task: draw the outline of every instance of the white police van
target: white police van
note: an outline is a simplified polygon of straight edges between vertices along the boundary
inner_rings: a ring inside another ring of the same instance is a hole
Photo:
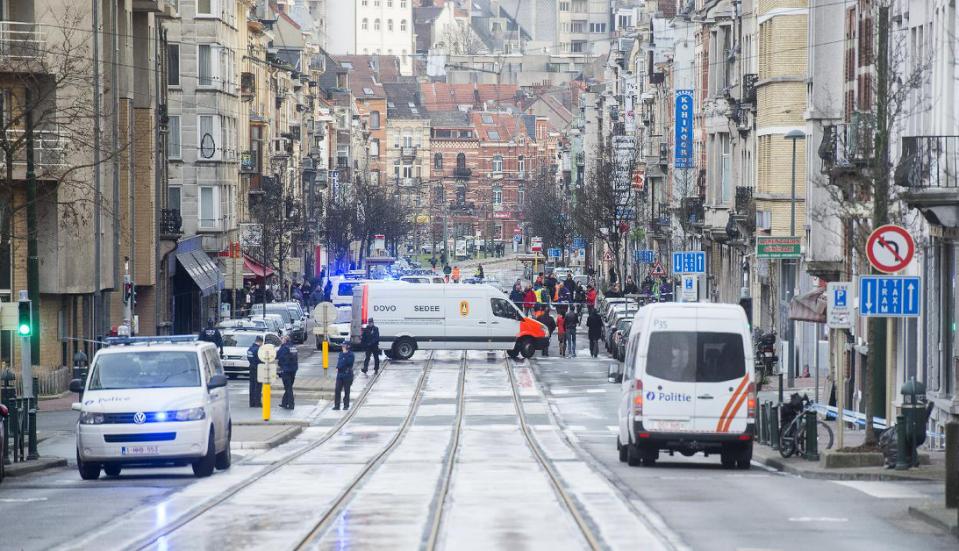
[[[79,378],[70,383],[70,391],[81,392],[81,401],[72,407],[80,412],[77,428],[77,461],[80,474],[84,480],[98,479],[101,469],[109,476],[118,476],[123,468],[191,465],[197,477],[209,476],[216,469],[228,469],[231,464],[230,442],[232,429],[227,389],[227,382],[216,345],[197,341],[196,336],[172,336],[168,337],[132,337],[107,339],[108,346],[97,352],[91,365],[85,387]]]
[[[699,303],[654,303],[641,308],[634,318],[628,337],[623,372],[610,378],[621,383],[617,445],[620,460],[632,466],[655,464],[661,450],[690,456],[698,452],[720,454],[722,465],[727,468],[749,469],[752,454],[756,403],[753,360],[750,354],[750,334],[744,310],[739,305]]]

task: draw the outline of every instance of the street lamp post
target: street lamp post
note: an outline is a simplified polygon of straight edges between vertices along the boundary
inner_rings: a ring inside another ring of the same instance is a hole
[[[792,141],[791,202],[790,236],[796,237],[796,169],[797,141],[805,139],[805,133],[798,129],[794,129],[785,134],[784,138]],[[787,319],[788,329],[788,351],[789,363],[787,377],[787,385],[792,389],[797,370],[797,358],[795,340],[795,322]],[[782,290],[790,300],[795,296],[798,277],[798,260],[794,259],[789,261],[789,285]]]

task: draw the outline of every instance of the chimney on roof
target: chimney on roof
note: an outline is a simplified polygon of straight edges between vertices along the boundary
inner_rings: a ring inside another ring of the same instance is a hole
[[[479,110],[483,109],[482,103],[480,95],[478,88],[474,85],[473,93],[474,109]]]

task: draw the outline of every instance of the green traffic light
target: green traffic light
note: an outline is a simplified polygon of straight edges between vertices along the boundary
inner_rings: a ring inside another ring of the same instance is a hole
[[[22,336],[30,336],[31,332],[31,327],[27,324],[21,324],[18,329],[18,333]]]

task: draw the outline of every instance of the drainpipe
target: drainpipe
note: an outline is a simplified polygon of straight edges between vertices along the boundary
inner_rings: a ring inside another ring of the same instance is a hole
[[[94,185],[95,189],[94,204],[94,288],[92,320],[93,324],[93,338],[101,337],[102,319],[102,268],[101,264],[102,198],[102,190],[100,160],[101,135],[100,60],[100,11],[99,0],[92,0],[93,37],[93,106],[94,114],[93,159]]]

